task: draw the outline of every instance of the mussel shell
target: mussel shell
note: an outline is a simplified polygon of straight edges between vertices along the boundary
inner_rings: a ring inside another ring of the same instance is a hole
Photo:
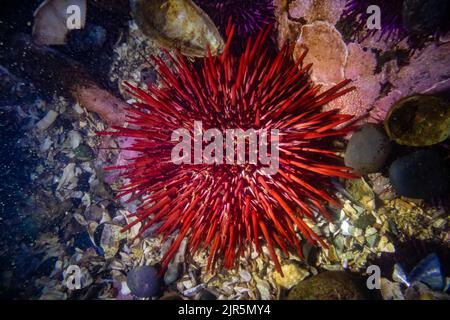
[[[386,131],[391,139],[397,143],[402,145],[420,147],[433,145],[441,142],[447,139],[450,134],[450,105],[439,98],[429,95],[414,95],[402,99],[395,103],[388,114],[384,124]]]
[[[203,57],[208,54],[208,47],[213,55],[217,55],[223,50],[224,42],[217,28],[208,15],[197,6],[190,0],[154,0],[150,1],[142,0],[135,0],[131,2],[132,14],[140,30],[147,36],[155,40],[163,47],[170,49],[178,49],[183,54],[188,56]]]

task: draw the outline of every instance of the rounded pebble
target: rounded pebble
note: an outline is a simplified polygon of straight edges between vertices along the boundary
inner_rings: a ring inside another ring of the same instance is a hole
[[[404,157],[398,159],[392,163],[389,172],[391,182],[394,188],[399,195],[411,198],[422,199],[426,199],[435,196],[443,195],[449,191],[450,183],[449,170],[445,166],[444,162],[436,152],[432,150],[420,150]]]
[[[93,151],[89,146],[81,144],[74,150],[75,157],[79,160],[82,161],[90,161],[92,160],[94,156],[94,152]]]
[[[159,275],[157,270],[153,267],[147,266],[141,266],[133,269],[128,273],[127,278],[127,284],[132,294],[138,297],[143,298],[148,298],[157,295],[160,290],[161,283],[161,279]]]
[[[391,147],[390,141],[384,131],[380,126],[372,124],[366,124],[353,134],[348,143],[344,158],[346,166],[353,168],[354,171],[361,174],[367,174],[377,172],[382,168],[389,154]]]

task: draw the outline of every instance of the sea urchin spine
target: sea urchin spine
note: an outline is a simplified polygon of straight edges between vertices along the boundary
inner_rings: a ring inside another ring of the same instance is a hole
[[[267,41],[271,28],[267,27],[254,38],[247,41],[245,50],[239,58],[230,54],[230,45],[235,29],[229,25],[227,45],[221,55],[191,62],[179,54],[173,56],[167,53],[171,67],[159,57],[151,58],[158,70],[163,87],[150,85],[146,91],[128,84],[128,91],[140,101],[127,108],[129,127],[114,127],[115,131],[102,133],[133,138],[135,142],[131,148],[140,154],[126,165],[108,168],[120,171],[126,182],[117,197],[131,196],[130,202],[142,197],[142,203],[133,215],[136,219],[122,230],[128,230],[137,224],[142,223],[138,237],[143,235],[144,231],[153,226],[165,241],[175,237],[161,262],[164,270],[177,251],[182,240],[186,238],[188,251],[192,256],[200,249],[209,249],[207,270],[213,270],[219,260],[225,268],[232,268],[246,250],[251,251],[253,247],[260,253],[262,244],[266,243],[276,269],[282,271],[275,249],[279,249],[287,255],[292,248],[301,256],[300,235],[313,245],[327,245],[307,224],[306,220],[315,220],[320,212],[326,219],[331,219],[326,210],[325,202],[339,207],[338,202],[325,191],[331,187],[330,177],[352,178],[353,174],[343,166],[331,143],[333,139],[345,136],[353,129],[345,125],[353,116],[339,114],[336,110],[322,112],[322,106],[350,91],[347,80],[322,93],[311,81],[309,76],[311,65],[302,66],[306,50],[296,64],[292,60],[292,47],[283,47],[274,57],[269,54]],[[264,130],[278,129],[280,133],[279,150],[279,169],[275,175],[263,174],[260,166],[252,164],[174,164],[171,160],[171,150],[178,143],[171,140],[171,135],[177,128],[185,128],[193,135],[193,121],[202,121],[204,129],[217,128],[223,132],[228,128]]]
[[[206,12],[218,26],[221,31],[225,32],[230,18],[236,26],[236,34],[239,39],[243,38],[247,39],[250,36],[255,36],[265,27],[271,24],[275,21],[273,0],[195,0],[193,1]]]
[[[348,0],[343,15],[344,21],[348,24],[348,28],[352,30],[353,37],[361,41],[368,37],[372,37],[378,34],[378,40],[386,40],[401,41],[406,35],[406,31],[403,26],[402,21],[402,8],[404,0]],[[366,10],[373,5],[378,6],[381,10],[381,29],[367,29],[367,22],[373,13],[370,13]]]

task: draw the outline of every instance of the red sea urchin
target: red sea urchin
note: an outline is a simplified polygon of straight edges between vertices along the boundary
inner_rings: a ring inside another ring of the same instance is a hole
[[[214,270],[219,257],[226,269],[233,267],[246,250],[251,251],[253,245],[259,253],[262,243],[266,242],[277,271],[282,272],[275,249],[277,247],[287,254],[293,248],[302,256],[297,231],[311,244],[327,245],[311,229],[304,220],[314,220],[319,212],[327,219],[331,219],[324,207],[325,203],[340,205],[325,190],[331,186],[330,177],[352,178],[349,169],[343,166],[331,143],[334,138],[344,136],[352,130],[345,125],[353,116],[339,114],[336,110],[321,112],[322,106],[353,89],[347,87],[347,80],[320,94],[319,87],[312,84],[309,75],[311,65],[303,66],[304,53],[297,63],[292,62],[292,48],[285,47],[275,56],[268,55],[267,41],[271,28],[266,28],[254,39],[248,39],[244,53],[238,58],[232,55],[229,48],[235,27],[229,27],[227,45],[219,57],[210,56],[192,63],[181,55],[169,56],[171,68],[159,57],[151,57],[157,67],[163,87],[150,85],[147,91],[128,85],[129,91],[140,101],[127,108],[129,127],[113,127],[116,131],[103,133],[117,136],[132,137],[135,141],[130,149],[140,153],[126,165],[109,168],[122,171],[122,177],[129,181],[122,187],[118,197],[132,194],[130,201],[142,197],[142,203],[134,214],[135,220],[125,227],[124,232],[142,221],[139,237],[151,226],[156,226],[156,234],[162,235],[165,242],[171,235],[175,237],[161,264],[164,270],[186,237],[188,251],[192,256],[199,248],[210,249],[207,270]],[[279,142],[279,169],[275,175],[264,174],[258,164],[174,164],[170,155],[177,141],[171,141],[171,135],[177,128],[184,128],[195,136],[192,126],[193,121],[202,121],[205,129],[214,128],[224,131],[228,128],[278,129],[280,133]]]

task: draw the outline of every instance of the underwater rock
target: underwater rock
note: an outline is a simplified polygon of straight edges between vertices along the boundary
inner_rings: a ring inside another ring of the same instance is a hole
[[[321,21],[316,21],[314,23],[302,26],[300,35],[294,51],[294,60],[297,60],[302,53],[305,46],[309,50],[304,60],[305,65],[312,63],[314,66],[311,77],[315,82],[323,84],[335,84],[344,80],[344,67],[348,54],[347,48],[342,39],[340,34],[332,24]],[[324,50],[324,43],[327,43],[326,50]]]
[[[443,0],[404,0],[403,4],[402,15],[403,25],[406,30],[413,35],[433,35],[440,31],[444,31],[446,24],[449,25],[448,16],[450,9],[450,2]]]
[[[86,17],[87,5],[86,0],[46,0],[38,7],[34,14],[33,34],[33,38],[36,43],[42,45],[61,45],[65,44],[67,35],[69,31],[67,26],[68,12],[73,12],[68,10],[69,6],[74,5],[80,8],[80,27],[84,28]]]
[[[356,80],[361,78],[366,79],[373,79],[374,82],[378,82],[378,79],[376,75],[374,75],[377,65],[377,56],[372,50],[368,50],[358,43],[349,43],[347,46],[348,52],[348,56],[345,67],[345,77],[349,79]],[[376,98],[379,94],[379,92],[375,92],[377,93],[372,93]]]
[[[392,282],[385,278],[381,278],[381,285],[380,292],[383,299],[384,300],[405,300],[405,298],[402,291],[402,286],[400,283]]]
[[[450,82],[449,78],[450,70],[450,46],[448,45],[430,45],[419,51],[416,51],[411,57],[408,64],[400,68],[394,67],[389,63],[385,64],[382,72],[384,75],[383,83],[389,83],[392,87],[391,91],[385,96],[380,97],[380,99],[375,102],[373,111],[375,120],[384,121],[389,111],[396,101],[402,98],[419,93],[424,94],[438,94],[450,91]]]
[[[326,21],[336,25],[343,11],[345,4],[346,0],[336,0],[332,1],[324,0],[293,0],[288,2],[288,12],[290,17],[294,20],[298,20],[303,19],[308,22],[319,21]]]
[[[380,170],[383,166],[389,154],[391,147],[389,140],[383,129],[376,125],[372,124],[366,124],[353,134],[348,143],[344,158],[346,166],[353,168],[355,172],[362,174],[374,173]]]
[[[411,286],[406,289],[404,295],[406,300],[450,300],[450,295],[446,294],[443,292],[435,291],[431,290],[428,286],[420,282],[415,282],[411,284]]]
[[[445,286],[445,280],[439,259],[436,254],[432,253],[418,263],[410,273],[408,277],[411,282],[419,281],[427,285],[434,290],[443,290]]]
[[[141,266],[135,268],[128,272],[127,277],[127,284],[132,294],[138,297],[143,298],[149,298],[154,296],[158,294],[160,290],[161,283],[161,279],[159,275],[157,270],[153,267],[149,266]]]
[[[162,46],[169,49],[179,49],[182,54],[190,56],[203,57],[207,55],[207,48],[209,47],[212,55],[216,55],[221,52],[224,46],[224,42],[218,30],[210,18],[196,5],[190,0],[157,0],[151,1],[139,0],[135,0],[131,2],[132,13],[137,25],[145,35],[155,40]]]
[[[329,103],[323,110],[339,109],[341,114],[351,114],[363,120],[367,119],[366,115],[372,108],[381,90],[380,75],[375,73],[377,62],[375,53],[366,49],[361,45],[357,43],[349,43],[347,46],[348,55],[344,69],[344,75],[346,79],[351,79],[355,89],[347,94]]]
[[[348,273],[340,271],[326,271],[301,282],[292,289],[288,295],[287,299],[290,300],[361,300],[367,298],[368,296],[362,285],[358,283],[358,280]]]
[[[400,100],[392,107],[384,123],[386,131],[391,139],[399,144],[403,145],[420,147],[421,146],[429,146],[446,140],[450,134],[450,105],[444,101],[436,97],[424,95],[415,95]]]
[[[83,144],[81,145],[79,145],[74,151],[75,156],[78,160],[85,161],[91,161],[94,157],[94,153],[92,149],[88,146]]]
[[[67,189],[74,189],[77,183],[76,172],[76,167],[75,163],[70,163],[65,166],[65,167],[63,171],[63,174],[59,180],[56,190],[59,190],[64,186],[68,185]]]
[[[411,58],[408,65],[401,68],[397,71],[388,74],[386,80],[397,90],[401,93],[401,97],[409,96],[418,93],[430,93],[444,92],[450,89],[449,77],[450,71],[450,45],[444,45],[438,46],[430,45],[415,53]]]
[[[439,196],[449,191],[450,184],[449,173],[443,161],[435,151],[429,150],[419,150],[407,156],[400,158],[393,162],[389,170],[389,174],[391,182],[396,192],[402,196],[421,199],[426,199],[435,196]]]
[[[290,263],[288,264],[282,265],[282,271],[284,276],[277,272],[274,273],[274,279],[277,284],[278,285],[285,288],[290,289],[295,285],[310,275],[310,274],[306,269],[302,268],[295,263]]]
[[[298,35],[302,26],[302,24],[294,20],[291,20],[289,14],[287,6],[287,2],[284,0],[274,0],[274,4],[275,10],[274,10],[277,23],[277,29],[278,33],[277,38],[277,44],[280,49],[286,42],[293,43],[298,39]]]

